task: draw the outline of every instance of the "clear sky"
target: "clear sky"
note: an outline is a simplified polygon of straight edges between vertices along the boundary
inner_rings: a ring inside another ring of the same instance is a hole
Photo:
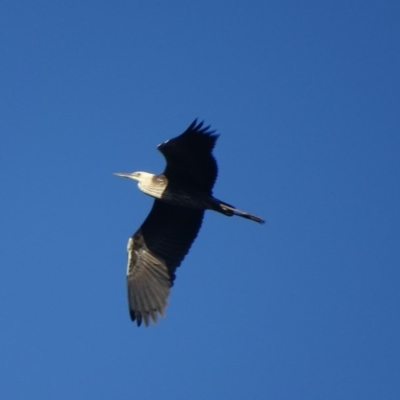
[[[0,1],[0,168],[1,191],[0,224],[0,391],[2,399],[230,399],[400,399],[400,73],[400,3],[396,1],[86,1]],[[127,239],[143,222],[153,201],[139,191],[133,182],[114,177],[111,173],[137,171],[162,172],[165,163],[155,145],[181,133],[197,116],[221,133],[215,151],[220,173],[213,193],[220,199],[266,218],[265,225],[208,212],[200,234],[178,272],[165,318],[149,328],[138,328],[128,318],[125,280]]]

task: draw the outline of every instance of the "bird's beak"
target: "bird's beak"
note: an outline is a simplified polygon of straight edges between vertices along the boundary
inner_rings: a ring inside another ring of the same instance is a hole
[[[132,179],[132,174],[128,173],[113,173],[113,175],[121,177],[129,178]]]

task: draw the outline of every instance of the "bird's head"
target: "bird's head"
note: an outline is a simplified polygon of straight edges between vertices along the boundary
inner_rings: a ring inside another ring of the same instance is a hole
[[[141,183],[145,185],[150,184],[152,179],[155,175],[147,172],[137,171],[139,172],[125,173],[114,173],[114,175],[138,181],[139,188]]]

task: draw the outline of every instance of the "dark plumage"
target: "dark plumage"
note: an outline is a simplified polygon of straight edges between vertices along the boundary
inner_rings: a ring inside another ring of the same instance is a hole
[[[236,215],[261,223],[265,222],[261,218],[238,209],[213,197],[212,191],[217,175],[217,164],[212,154],[218,135],[195,120],[182,135],[160,144],[158,148],[168,162],[162,175],[149,174],[145,172],[119,173],[115,175],[137,180],[140,190],[155,198],[152,210],[140,228],[128,241],[128,257],[127,280],[129,309],[131,318],[140,327],[142,320],[147,327],[150,320],[157,321],[157,314],[163,315],[169,293],[175,278],[175,272],[189,250],[199,231],[205,210],[210,209],[229,216]]]
[[[164,155],[167,163],[164,174],[171,183],[176,182],[182,187],[191,188],[202,191],[206,194],[210,195],[216,179],[218,170],[216,161],[212,154],[212,151],[219,135],[217,135],[207,127],[203,127],[203,122],[198,123],[196,119],[187,129],[184,133],[177,137],[169,140],[158,146],[159,151]]]

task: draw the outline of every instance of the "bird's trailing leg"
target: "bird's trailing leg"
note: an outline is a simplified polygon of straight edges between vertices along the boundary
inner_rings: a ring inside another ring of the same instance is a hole
[[[237,209],[231,205],[228,204],[217,200],[217,208],[212,208],[216,211],[228,216],[236,215],[256,222],[261,223],[261,224],[266,222],[261,218],[253,214]]]

